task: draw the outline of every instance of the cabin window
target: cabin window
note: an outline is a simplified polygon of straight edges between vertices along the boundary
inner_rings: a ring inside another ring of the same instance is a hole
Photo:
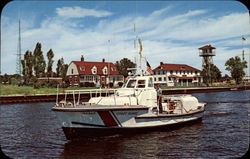
[[[145,80],[138,80],[137,88],[145,88]]]
[[[127,88],[134,88],[136,83],[136,80],[130,80],[127,85]]]
[[[148,85],[148,87],[153,87],[153,79],[151,78],[149,78]]]

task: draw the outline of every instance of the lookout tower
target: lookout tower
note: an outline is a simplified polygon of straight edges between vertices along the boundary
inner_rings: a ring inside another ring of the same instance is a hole
[[[203,59],[202,60],[202,65],[204,70],[206,70],[206,74],[207,78],[206,76],[207,79],[206,82],[208,86],[208,83],[211,83],[211,74],[210,72],[211,64],[213,64],[213,59],[212,57],[216,55],[215,52],[215,50],[216,48],[210,45],[206,45],[204,46],[199,48],[199,57],[200,55]]]

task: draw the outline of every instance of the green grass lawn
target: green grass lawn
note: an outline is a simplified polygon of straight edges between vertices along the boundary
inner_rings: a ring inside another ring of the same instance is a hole
[[[47,94],[56,94],[57,92],[57,88],[46,88],[34,89],[33,87],[29,86],[23,86],[5,85],[0,85],[0,96],[17,95],[30,95]],[[59,88],[59,93],[63,93],[64,90],[70,90],[87,89],[94,89],[96,88],[84,87],[69,87],[71,88],[62,89],[64,88]]]

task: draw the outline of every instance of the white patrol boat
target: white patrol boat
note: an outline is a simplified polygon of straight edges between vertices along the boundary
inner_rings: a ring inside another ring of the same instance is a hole
[[[140,46],[139,55],[140,53],[140,66],[136,69],[132,69],[133,75],[128,77],[128,79],[125,83],[122,88],[116,89],[101,89],[79,90],[69,90],[65,92],[65,100],[58,102],[58,99],[52,110],[56,113],[60,120],[65,135],[68,140],[85,137],[107,136],[117,134],[126,134],[142,132],[165,127],[166,128],[201,119],[204,111],[205,103],[199,103],[196,97],[189,95],[165,95],[157,98],[157,91],[154,86],[153,76],[144,74],[141,66],[142,54],[142,44],[140,39],[138,39]],[[86,102],[81,101],[84,93],[90,95],[90,99]],[[73,94],[73,100],[67,102],[67,97],[71,96]],[[140,73],[135,73],[138,69]]]
[[[116,89],[102,89],[80,90],[72,90],[66,91],[64,100],[56,103],[52,109],[57,115],[61,121],[62,127],[67,139],[69,140],[77,138],[86,137],[104,136],[118,134],[127,134],[146,131],[158,128],[173,126],[196,120],[201,119],[203,115],[205,103],[199,103],[196,97],[189,95],[163,95],[160,101],[157,101],[157,93],[153,83],[153,76],[147,76],[140,75],[129,77],[127,81],[122,88]],[[81,102],[81,95],[87,92],[90,96],[89,102]],[[71,96],[73,94],[73,100],[67,102],[67,97]],[[159,113],[159,105],[161,101],[163,111]]]

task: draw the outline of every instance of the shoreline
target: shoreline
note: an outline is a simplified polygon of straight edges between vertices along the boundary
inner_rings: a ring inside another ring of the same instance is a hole
[[[0,96],[0,105],[9,104],[29,103],[44,102],[51,102],[56,101],[56,94],[38,94],[36,95],[18,95],[4,96]],[[250,86],[240,86],[236,87],[215,87],[195,88],[179,88],[167,89],[163,89],[163,93],[164,95],[179,94],[184,94],[199,93],[218,92],[231,91],[235,91],[250,90]],[[90,95],[88,94],[82,94],[81,96],[81,100],[83,101],[87,101],[90,97]],[[64,94],[60,93],[58,95],[58,99],[59,101],[63,99],[64,99]],[[73,96],[68,96],[69,98],[67,99],[73,99]],[[77,99],[77,95],[75,95],[76,97]]]

